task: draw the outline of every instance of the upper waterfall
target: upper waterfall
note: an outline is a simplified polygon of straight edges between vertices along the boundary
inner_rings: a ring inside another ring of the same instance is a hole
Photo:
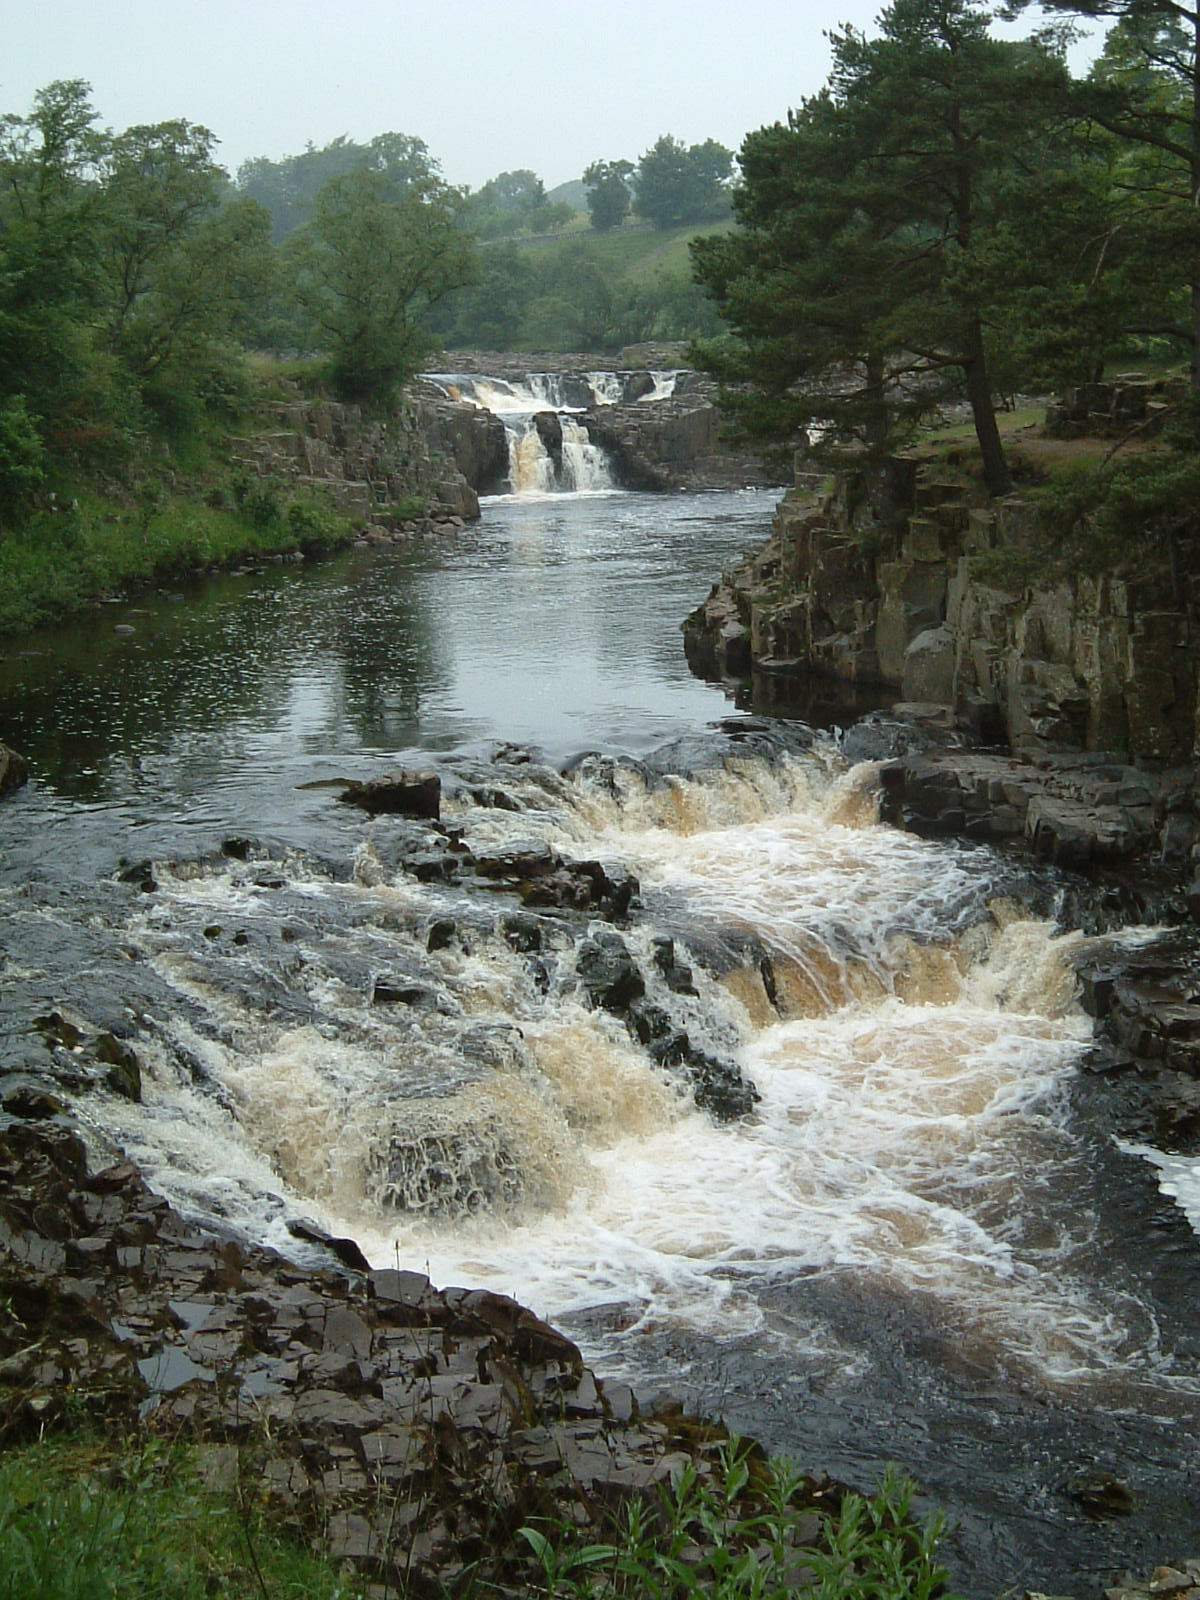
[[[667,399],[673,395],[678,375],[675,370],[627,372],[592,370],[585,372],[530,372],[517,379],[481,374],[429,373],[424,376],[450,399],[469,402],[499,416],[506,430],[509,460],[508,491],[518,495],[607,491],[617,487],[603,447],[590,438],[586,425],[576,419],[578,414],[594,407]]]

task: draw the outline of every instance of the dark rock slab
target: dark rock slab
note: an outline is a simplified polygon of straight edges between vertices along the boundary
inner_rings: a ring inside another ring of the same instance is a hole
[[[25,758],[0,742],[0,798],[25,785],[28,781],[29,771]]]
[[[441,780],[437,773],[431,771],[409,772],[405,771],[362,782],[348,782],[338,800],[357,807],[372,815],[390,814],[437,820],[440,816],[441,794]]]

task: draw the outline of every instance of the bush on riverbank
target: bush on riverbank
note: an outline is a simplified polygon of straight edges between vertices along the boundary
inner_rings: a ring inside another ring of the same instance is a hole
[[[0,1594],[24,1600],[100,1600],[121,1593],[198,1600],[217,1592],[234,1600],[358,1600],[366,1589],[329,1557],[319,1534],[311,1550],[278,1524],[235,1448],[145,1438],[120,1440],[88,1429],[10,1449],[0,1461]],[[591,1542],[576,1524],[521,1526],[508,1549],[496,1548],[485,1559],[491,1572],[532,1558],[541,1576],[526,1592],[591,1600],[653,1594],[661,1600],[777,1600],[801,1588],[822,1600],[926,1600],[946,1593],[947,1574],[935,1560],[943,1523],[936,1515],[919,1524],[912,1512],[912,1485],[890,1472],[875,1498],[842,1493],[825,1516],[811,1510],[803,1477],[785,1462],[753,1463],[749,1452],[733,1440],[726,1451],[720,1491],[711,1488],[687,1465],[654,1501],[631,1497],[612,1518],[610,1539]],[[454,1592],[468,1594],[481,1587],[478,1567],[470,1567]],[[397,1506],[396,1528],[404,1529],[403,1506]]]
[[[166,488],[161,482],[149,481],[138,497],[108,497],[80,484],[77,493],[57,496],[0,540],[0,635],[67,618],[95,600],[126,588],[171,579],[235,562],[298,551],[309,554],[330,550],[352,538],[356,526],[317,495],[286,496],[269,484],[210,483],[204,497]]]

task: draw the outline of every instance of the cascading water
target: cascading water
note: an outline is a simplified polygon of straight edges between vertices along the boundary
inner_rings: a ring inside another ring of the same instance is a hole
[[[898,1458],[963,1525],[952,1553],[973,1596],[1012,1584],[1073,1593],[1129,1555],[1200,1549],[1194,1482],[1200,1364],[1194,1330],[1195,1162],[1122,1153],[1090,1112],[1109,1084],[1077,1072],[1090,1038],[1074,976],[1086,942],[1044,921],[1045,876],[980,846],[921,841],[876,823],[874,769],[846,766],[832,737],[739,714],[685,669],[676,626],[723,565],[763,537],[773,502],[756,494],[574,497],[491,501],[481,524],[444,550],[417,544],[216,579],[183,608],[151,594],[0,661],[3,737],[34,760],[35,782],[0,808],[0,1072],[42,1071],[87,1127],[95,1160],[123,1150],[188,1214],[295,1254],[298,1215],[355,1237],[375,1261],[507,1291],[564,1324],[602,1371],[679,1397],[864,1488]],[[444,788],[440,824],[368,816],[335,801],[337,780],[374,776],[400,765],[436,765]],[[1119,1523],[1089,1522],[1060,1487],[1083,1469],[1131,1480],[1138,1510]],[[141,1105],[111,1093],[88,1052],[102,1030],[134,1048],[143,1068]],[[83,1044],[42,1042],[55,1013]]]
[[[1084,1269],[1093,1227],[1069,1205],[1052,1208],[1031,1173],[1048,1160],[1069,1171],[1084,1155],[1064,1124],[1063,1084],[1090,1036],[1074,998],[1073,940],[1016,914],[974,862],[876,827],[869,815],[870,768],[843,775],[820,749],[805,758],[728,760],[706,778],[649,783],[635,766],[594,761],[569,779],[541,767],[496,774],[505,806],[457,802],[446,819],[477,858],[594,851],[639,873],[646,909],[626,936],[650,1004],[706,1053],[736,1056],[763,1098],[748,1120],[723,1126],[688,1101],[685,1075],[662,1068],[614,1016],[589,1006],[580,979],[581,926],[498,911],[467,889],[423,885],[405,866],[412,828],[368,824],[348,880],[302,854],[258,864],[162,862],[156,904],[131,922],[127,936],[175,997],[167,1018],[142,1041],[152,1067],[141,1110],[107,1099],[84,1108],[98,1130],[133,1154],[171,1197],[253,1231],[264,1217],[316,1212],[326,1228],[355,1236],[376,1261],[421,1260],[443,1281],[483,1281],[559,1320],[607,1298],[631,1306],[634,1325],[765,1333],[762,1291],[774,1281],[850,1273],[892,1295],[927,1294],[980,1361],[999,1361],[1044,1385],[1153,1371],[1142,1324],[1089,1287]],[[656,938],[674,937],[691,978],[679,987],[656,961]],[[751,955],[702,966],[703,953],[740,937]],[[227,962],[236,937],[249,952],[232,982]],[[273,923],[290,929],[281,963]],[[379,1004],[380,979],[403,999]],[[449,925],[432,951],[429,929]]]
[[[586,373],[529,373],[520,381],[480,375],[456,374],[426,374],[427,379],[452,398],[468,400],[502,419],[508,438],[510,491],[516,495],[604,492],[615,486],[604,451],[589,438],[586,428],[571,416],[592,406],[608,406],[622,403],[630,392],[631,374],[590,370]],[[678,374],[672,370],[649,373],[653,388],[636,396],[638,404],[668,399],[674,392]],[[546,433],[537,425],[537,416],[554,413],[561,429],[561,446],[547,444]]]

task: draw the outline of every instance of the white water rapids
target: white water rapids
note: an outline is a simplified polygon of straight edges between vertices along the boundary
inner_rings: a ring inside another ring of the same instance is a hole
[[[613,490],[614,482],[603,449],[591,442],[586,429],[574,415],[592,406],[612,406],[624,400],[630,375],[598,370],[581,373],[528,373],[522,380],[467,374],[438,373],[425,376],[450,398],[467,401],[496,415],[504,424],[509,442],[509,492],[522,498],[557,493],[584,494]],[[637,404],[655,403],[673,396],[679,373],[668,369],[648,374],[653,387],[637,397]],[[534,419],[538,413],[556,413],[563,434],[560,459],[549,452]]]
[[[994,896],[971,855],[875,826],[871,768],[845,772],[830,748],[774,766],[754,757],[709,777],[647,786],[634,768],[598,761],[563,779],[545,769],[509,784],[520,812],[459,803],[450,818],[476,853],[536,837],[570,855],[618,860],[639,874],[646,911],[625,934],[656,1002],[670,1003],[695,1042],[736,1059],[762,1095],[749,1119],[721,1125],[696,1108],[611,1015],[585,1007],[566,935],[534,961],[503,937],[494,906],[470,909],[460,889],[421,884],[387,863],[387,819],[369,825],[352,882],[339,882],[299,854],[271,864],[267,883],[253,863],[158,864],[160,891],[130,935],[180,1001],[149,1043],[143,1106],[93,1098],[86,1109],[173,1200],[286,1247],[285,1217],[311,1215],[333,1233],[353,1234],[376,1265],[422,1266],[438,1282],[493,1286],[555,1320],[603,1304],[623,1307],[607,1368],[632,1357],[640,1331],[670,1327],[772,1338],[759,1294],[770,1283],[849,1273],[890,1295],[923,1297],[971,1358],[1050,1383],[1158,1367],[1154,1337],[1136,1306],[1102,1296],[1089,1281],[1092,1220],[1061,1200],[1084,1153],[1065,1126],[1063,1089],[1089,1038],[1070,963],[1080,936],[1061,937]],[[666,928],[681,956],[746,936],[772,955],[774,1004],[753,959],[735,963],[717,980],[692,958],[696,995],[668,995],[654,969],[651,939]],[[289,969],[266,974],[254,961],[284,882],[289,895]],[[419,1005],[371,1006],[371,980],[400,966],[429,989]],[[462,936],[427,953],[431,921],[454,915]],[[231,955],[248,969],[239,984],[224,982]]]

